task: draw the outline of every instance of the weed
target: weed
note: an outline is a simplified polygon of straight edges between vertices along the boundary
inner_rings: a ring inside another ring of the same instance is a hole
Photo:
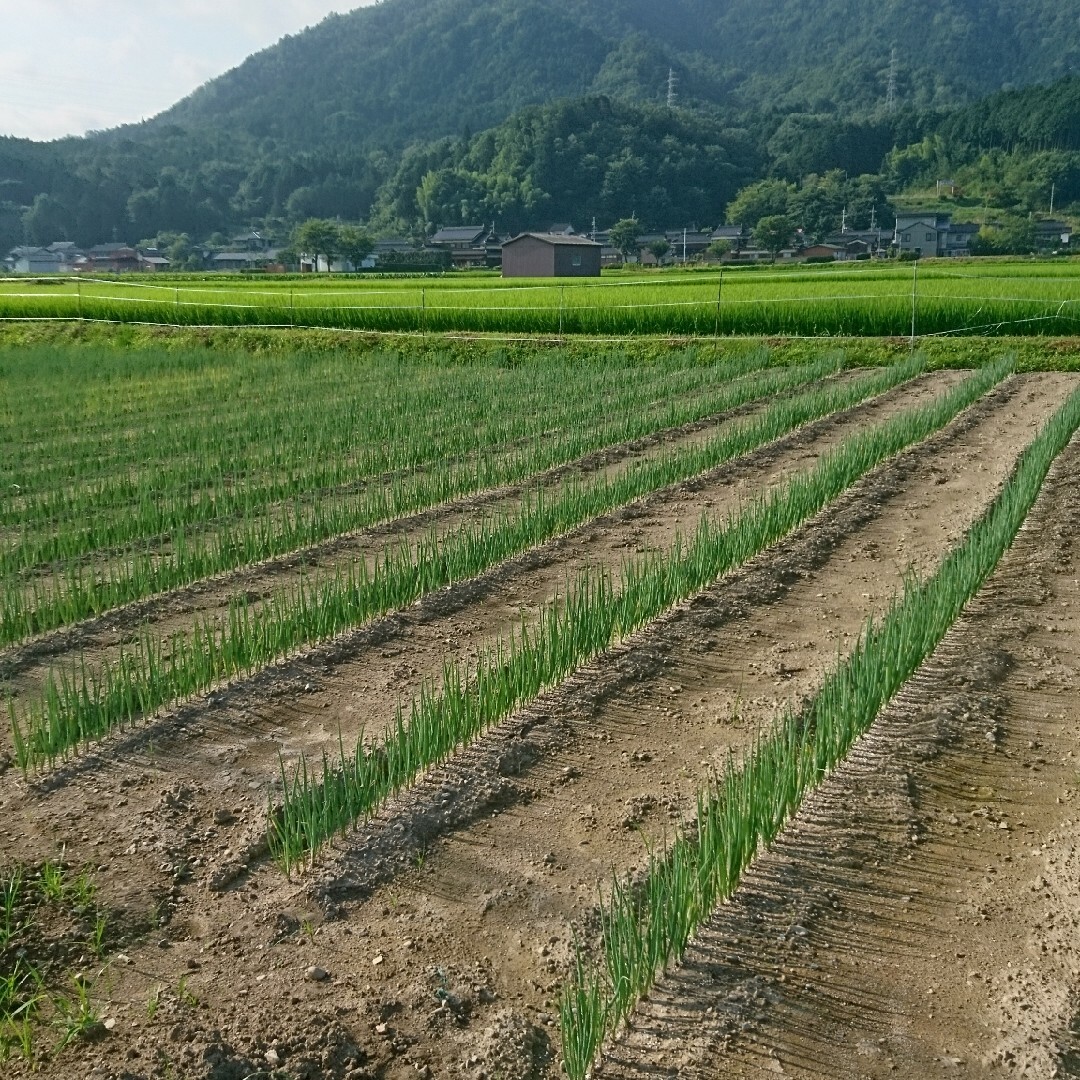
[[[48,902],[62,902],[66,893],[65,874],[62,862],[58,861],[47,860],[42,866],[39,873],[38,885],[42,898]]]
[[[188,976],[182,976],[179,981],[177,988],[177,998],[181,1004],[193,1008],[199,1006],[199,998],[192,992],[188,989]]]
[[[100,1015],[91,1002],[89,996],[90,990],[88,981],[74,975],[71,980],[74,991],[74,997],[57,996],[52,1000],[56,1011],[54,1022],[60,1033],[56,1050],[57,1054],[76,1039],[87,1037],[94,1033],[100,1026]]]
[[[105,938],[107,927],[107,917],[103,914],[98,914],[88,944],[95,956],[99,958],[103,955]]]

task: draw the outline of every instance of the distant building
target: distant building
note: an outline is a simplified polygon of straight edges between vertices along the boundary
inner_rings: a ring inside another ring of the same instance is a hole
[[[951,223],[951,215],[928,212],[917,212],[897,216],[893,243],[900,252],[926,258],[941,256],[946,253],[947,238]]]
[[[603,245],[583,237],[544,233],[524,233],[502,244],[502,274],[503,278],[518,277],[599,277],[601,272],[601,260]]]
[[[945,239],[945,254],[954,257],[970,255],[972,242],[979,233],[981,226],[976,223],[950,223]]]
[[[750,230],[742,225],[723,225],[713,230],[711,234],[711,241],[725,241],[730,244],[734,253],[740,252],[750,244],[751,237]]]
[[[106,272],[111,273],[136,272],[140,270],[139,255],[135,248],[121,243],[95,245],[87,251],[84,269],[89,272]]]
[[[24,274],[51,275],[61,273],[67,268],[64,255],[41,247],[21,246],[12,250],[5,261],[14,272]]]
[[[800,252],[801,257],[814,260],[829,259],[836,261],[844,260],[846,253],[846,248],[839,245],[825,243],[808,246]]]
[[[209,258],[210,267],[215,270],[224,271],[248,271],[265,270],[269,265],[278,265],[278,251],[273,249],[254,251],[229,251],[216,253]],[[324,265],[324,257],[320,257],[320,263]]]
[[[1036,247],[1040,250],[1057,250],[1070,245],[1072,234],[1072,228],[1067,222],[1056,219],[1045,219],[1035,222]]]
[[[899,251],[925,258],[942,256],[955,257],[965,256],[970,253],[971,243],[981,227],[974,223],[954,223],[950,214],[917,211],[912,213],[897,215],[893,244]]]
[[[713,233],[701,231],[695,228],[666,231],[664,235],[671,246],[670,257],[679,262],[690,261],[703,254],[713,241]]]
[[[488,232],[487,226],[468,226],[440,228],[429,241],[433,247],[453,250],[464,250],[477,247],[482,243]]]
[[[452,264],[459,269],[488,268],[499,267],[501,255],[501,241],[492,225],[490,229],[484,226],[441,227],[428,242],[433,249],[450,252]]]

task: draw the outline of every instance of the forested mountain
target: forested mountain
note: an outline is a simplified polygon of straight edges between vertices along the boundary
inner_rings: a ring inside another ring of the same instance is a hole
[[[253,226],[279,231],[309,216],[372,220],[385,230],[416,230],[446,222],[496,219],[502,229],[545,225],[556,219],[607,222],[633,212],[650,224],[719,221],[737,188],[767,175],[793,181],[831,171],[888,175],[893,185],[971,161],[989,149],[1076,150],[1080,79],[1064,78],[1046,88],[1016,89],[1080,71],[1080,0],[563,0],[384,0],[282,40],[147,123],[48,144],[0,138],[0,248],[18,242],[140,240],[168,231],[199,238]],[[885,108],[895,46],[895,110]],[[667,107],[668,72],[675,74],[675,106]]]
[[[664,100],[669,68],[675,72],[680,102],[757,108],[774,106],[847,115],[877,110],[885,104],[892,46],[897,48],[897,101],[919,109],[958,104],[1011,85],[1025,85],[1080,71],[1080,2],[1074,0],[711,0],[392,0],[335,17],[252,57],[149,124],[212,125],[241,134],[286,141],[293,150],[315,148],[340,139],[381,148],[493,126],[524,106],[596,91],[640,102]]]

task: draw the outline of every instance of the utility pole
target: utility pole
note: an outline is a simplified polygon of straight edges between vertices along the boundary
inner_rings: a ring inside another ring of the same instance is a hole
[[[677,97],[677,77],[673,68],[669,68],[667,84],[667,108],[675,108]]]
[[[682,255],[682,261],[684,265],[687,260],[687,230],[684,226],[683,232]]]
[[[1052,183],[1049,212],[1050,216],[1052,217],[1054,210],[1054,206],[1056,191],[1056,183]]]
[[[846,206],[843,207],[842,214],[842,218],[841,235],[846,234],[847,230],[847,215]]]
[[[895,112],[897,104],[898,76],[898,51],[894,44],[891,53],[888,83],[887,89],[886,110],[889,114]]]

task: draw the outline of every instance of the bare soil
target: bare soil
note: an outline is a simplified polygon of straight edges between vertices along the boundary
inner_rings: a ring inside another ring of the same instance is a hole
[[[851,758],[814,794],[771,852],[759,858],[736,897],[708,924],[681,966],[639,1012],[632,1031],[615,1049],[599,1076],[911,1078],[942,1076],[1080,1077],[1080,853],[1077,838],[1080,821],[1080,530],[1080,442],[1075,441],[1055,467],[1032,514],[993,578],[913,682],[888,706]]]
[[[362,727],[376,731],[391,718],[399,698],[416,692],[423,680],[439,673],[447,653],[472,658],[492,639],[503,637],[555,596],[581,567],[607,565],[616,576],[627,555],[671,544],[678,532],[694,528],[703,510],[720,515],[816,461],[819,456],[856,431],[925,400],[956,383],[958,372],[924,376],[852,409],[807,426],[765,448],[684,484],[665,489],[592,522],[470,581],[430,596],[410,610],[381,619],[325,648],[312,650],[290,674],[274,669],[266,689],[271,698],[315,693],[324,684],[328,660],[336,684],[349,683],[363,691],[352,699],[332,691],[306,703],[312,709],[332,709],[331,717],[318,713],[314,744],[305,731],[296,732],[297,742],[284,748],[290,756],[336,746],[339,727],[352,742]],[[51,671],[84,661],[89,667],[113,660],[122,646],[137,641],[151,614],[146,605],[134,606],[0,655],[0,674],[6,677],[5,691],[16,701],[38,698]],[[373,561],[389,542],[414,541],[435,526],[442,532],[490,512],[492,496],[486,496],[346,539],[321,556],[324,572],[363,556]],[[240,585],[235,575],[214,587],[184,590],[153,601],[153,631],[162,636],[191,627],[196,617],[211,617],[224,611]],[[303,567],[296,561],[279,560],[242,575],[242,587],[253,602],[295,582]],[[285,714],[262,708],[257,687],[254,697],[244,696],[240,724],[248,724],[254,711],[270,733],[295,727],[296,710],[286,705]],[[609,453],[617,462],[642,451],[623,447]],[[0,755],[12,749],[10,732],[0,732]],[[702,438],[699,424],[694,431],[679,433],[682,439]],[[230,698],[252,682],[247,680],[229,690]],[[191,732],[183,734],[184,747],[190,745]],[[595,460],[589,468],[606,467]],[[661,438],[653,445],[671,445]]]
[[[1011,380],[936,436],[877,470],[808,527],[621,646],[494,732],[331,851],[303,879],[289,883],[268,860],[261,837],[279,751],[309,752],[381,715],[448,652],[465,656],[551,594],[577,560],[618,562],[627,550],[664,543],[708,506],[718,511],[807,465],[840,437],[898,407],[894,397],[798,434],[715,474],[658,496],[354,636],[186,707],[29,788],[12,769],[0,776],[0,820],[7,858],[37,862],[64,844],[69,862],[92,864],[111,910],[156,914],[158,931],[121,940],[94,990],[113,1025],[101,1042],[73,1047],[48,1067],[55,1076],[236,1078],[258,1077],[556,1076],[555,1002],[574,931],[594,919],[597,884],[642,865],[646,842],[663,842],[709,768],[744,743],[785,704],[812,692],[869,615],[887,605],[909,567],[929,571],[998,492],[1020,451],[1077,380],[1041,374]],[[684,1075],[681,1057],[698,1044],[678,1031],[674,1004],[653,1023],[652,1042],[617,1048],[619,1068]],[[695,1028],[709,1029],[693,1006]],[[717,1075],[703,1057],[701,1075]]]

